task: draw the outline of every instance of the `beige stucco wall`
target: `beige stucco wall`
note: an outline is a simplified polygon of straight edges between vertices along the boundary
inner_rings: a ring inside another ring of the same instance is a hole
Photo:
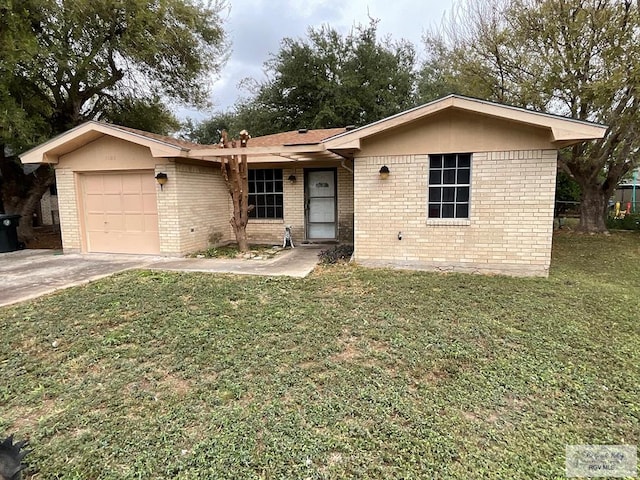
[[[163,163],[165,159],[159,159],[152,157],[149,148],[109,136],[104,136],[74,151],[60,157],[59,162],[56,166],[57,170],[62,168],[74,171],[101,171],[154,169],[157,163]]]
[[[438,270],[544,276],[548,274],[551,250],[557,152],[539,149],[498,152],[474,151],[472,158],[472,173],[470,219],[427,219],[428,153],[417,155],[394,155],[359,157],[355,159],[355,260],[364,265]],[[387,165],[392,173],[387,180],[380,179],[378,172],[381,165]],[[440,153],[440,148],[436,147],[432,153]],[[471,151],[463,147],[459,151]],[[402,239],[397,238],[401,231]]]
[[[269,165],[264,168],[283,168],[284,219],[279,220],[265,219],[251,219],[247,228],[247,232],[250,243],[282,244],[284,229],[285,225],[291,225],[294,243],[300,243],[306,240],[304,201],[304,167],[286,167],[274,165]],[[335,163],[330,165],[318,163],[309,163],[304,166],[310,168],[337,168],[338,240],[351,243],[353,239],[353,175],[350,171]],[[296,176],[296,182],[292,183],[288,181],[290,175]]]
[[[455,110],[445,111],[400,127],[383,132],[362,141],[361,149],[356,156],[363,157],[394,155],[406,155],[426,153],[451,153],[495,151],[544,150],[554,149],[550,130],[537,127],[533,127],[477,114]]]

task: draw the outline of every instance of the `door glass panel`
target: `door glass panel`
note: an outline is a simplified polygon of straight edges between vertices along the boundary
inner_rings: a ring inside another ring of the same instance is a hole
[[[307,237],[311,239],[334,239],[336,236],[336,225],[335,172],[332,170],[328,171],[312,171],[307,174],[307,182],[306,186],[307,194]]]
[[[309,197],[326,197],[334,195],[334,171],[328,171],[326,172],[310,172],[308,178],[309,181],[308,190]]]
[[[333,198],[311,198],[309,206],[309,222],[325,222],[330,223],[335,221],[335,206]]]
[[[329,239],[335,238],[335,224],[311,224],[307,227],[309,228],[308,234],[308,238]]]

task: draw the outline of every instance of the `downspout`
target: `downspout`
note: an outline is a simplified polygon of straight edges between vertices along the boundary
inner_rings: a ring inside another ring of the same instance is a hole
[[[353,174],[354,174],[354,170],[348,167],[347,167],[345,163],[347,159],[345,158],[343,158],[341,162],[341,167]]]

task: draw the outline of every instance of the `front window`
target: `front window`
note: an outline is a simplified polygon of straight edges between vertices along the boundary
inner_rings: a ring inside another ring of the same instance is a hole
[[[471,159],[471,154],[466,153],[462,154],[446,154],[430,155],[428,203],[428,218],[469,218],[470,181]]]
[[[248,172],[249,195],[248,200],[250,205],[254,205],[254,209],[249,212],[249,217],[259,219],[283,219],[283,173],[282,169],[253,169]]]

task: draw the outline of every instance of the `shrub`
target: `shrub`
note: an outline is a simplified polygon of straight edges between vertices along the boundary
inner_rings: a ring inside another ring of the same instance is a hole
[[[337,245],[326,250],[320,251],[319,256],[322,264],[334,264],[340,262],[348,261],[353,253],[353,245]]]
[[[619,218],[607,217],[607,229],[630,230],[636,230],[640,231],[640,214],[627,214],[623,218]]]

